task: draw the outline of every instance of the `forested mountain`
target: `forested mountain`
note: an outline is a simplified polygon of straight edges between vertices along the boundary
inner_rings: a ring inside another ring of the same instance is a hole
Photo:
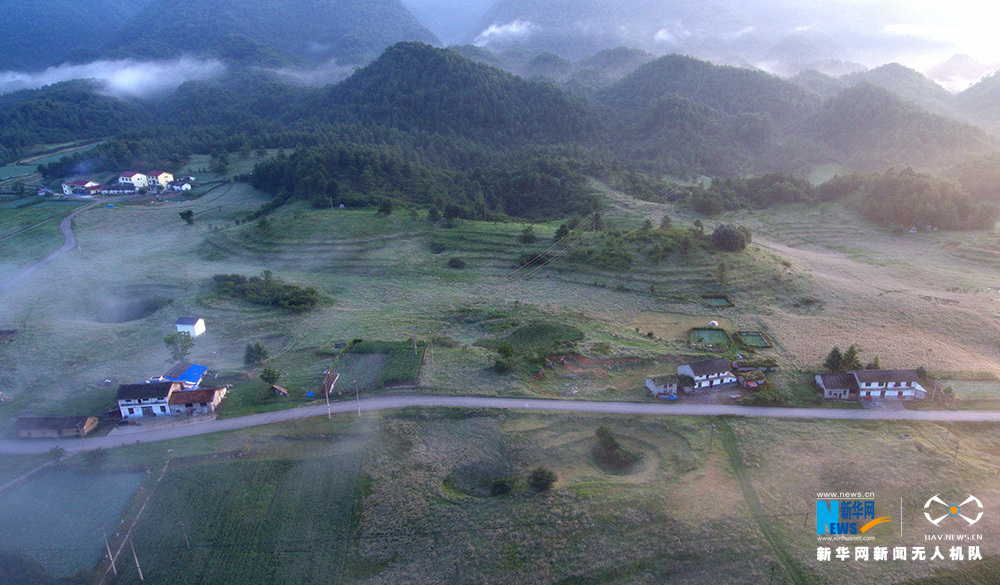
[[[0,20],[0,69],[35,70],[69,61],[82,62],[92,60],[121,27],[147,4],[150,0],[32,0],[28,1],[5,2]]]
[[[878,169],[900,164],[935,166],[951,164],[973,154],[990,151],[996,147],[981,130],[945,117],[929,113],[882,88],[867,83],[863,83],[847,89],[824,104],[822,108],[810,118],[807,133],[818,141],[836,149],[845,157],[844,162],[857,169]]]
[[[812,69],[801,72],[794,76],[788,79],[789,82],[825,100],[836,96],[847,87],[843,81],[837,78]]]
[[[885,89],[905,100],[917,105],[933,113],[949,116],[954,116],[954,96],[919,72],[897,63],[890,63],[870,70],[845,75],[839,78],[846,86],[851,86],[866,82]]]
[[[990,132],[1000,135],[1000,73],[995,73],[969,88],[956,96],[956,108],[965,115]]]
[[[0,161],[16,157],[26,148],[37,144],[62,142],[107,136],[148,124],[151,120],[146,110],[139,105],[100,94],[92,81],[78,80],[45,87],[39,90],[26,90],[0,96]]]
[[[335,58],[342,63],[360,63],[375,57],[386,47],[398,41],[417,40],[437,44],[437,38],[419,23],[398,0],[154,0],[122,27],[110,45],[111,55],[118,57],[163,58],[188,53],[233,58],[237,61],[268,65],[279,64],[282,59],[320,62]]]
[[[525,80],[509,73],[473,61],[457,53],[419,43],[400,43],[390,48],[378,59],[331,89],[316,106],[317,110],[328,112],[329,120],[384,125],[404,130],[453,134],[493,144],[552,143],[586,141],[598,128],[597,118],[584,101],[573,97],[550,84]]]
[[[775,76],[759,71],[727,66],[719,66],[690,57],[673,54],[658,59],[644,65],[599,94],[603,101],[625,112],[638,113],[656,101],[671,95],[682,97],[722,112],[733,114],[754,114],[767,116],[773,121],[789,121],[803,117],[820,102],[815,96]]]

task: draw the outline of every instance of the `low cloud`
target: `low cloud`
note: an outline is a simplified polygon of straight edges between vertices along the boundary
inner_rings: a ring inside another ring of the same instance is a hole
[[[282,77],[286,82],[308,86],[320,86],[338,83],[351,75],[356,68],[352,66],[339,65],[336,59],[332,59],[326,63],[314,69],[303,70],[286,68],[278,69],[269,69],[268,71]]]
[[[528,38],[541,28],[539,26],[530,21],[517,20],[511,23],[500,25],[495,23],[491,25],[474,39],[474,44],[478,46],[485,46],[494,43],[502,43],[523,40]]]
[[[76,79],[92,79],[101,82],[102,92],[118,97],[156,98],[171,93],[185,81],[209,79],[221,75],[225,70],[225,65],[218,61],[183,57],[174,60],[142,62],[129,59],[113,61],[98,61],[81,65],[59,65],[40,72],[18,72],[12,71],[0,72],[0,94],[26,89],[35,89],[48,85]]]

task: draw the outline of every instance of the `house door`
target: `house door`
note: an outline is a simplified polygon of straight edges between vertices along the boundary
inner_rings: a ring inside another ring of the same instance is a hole
[[[145,406],[143,407],[142,408],[142,416],[146,417],[151,416],[155,416],[153,412],[153,408],[150,406]]]

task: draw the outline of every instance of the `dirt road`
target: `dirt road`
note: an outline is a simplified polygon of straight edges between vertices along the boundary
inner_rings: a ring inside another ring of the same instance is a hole
[[[563,400],[440,396],[387,396],[361,400],[332,403],[329,410],[335,414],[358,412],[370,412],[403,408],[411,406],[437,407],[484,408],[632,415],[691,416],[733,415],[737,416],[845,420],[880,420],[1000,422],[1000,411],[937,411],[750,407],[722,405],[687,405],[611,402],[591,402]],[[111,448],[133,444],[168,440],[326,415],[327,407],[322,404],[241,417],[202,422],[113,436],[86,439],[86,449]],[[70,454],[84,450],[84,441],[77,439],[54,440],[0,440],[0,454],[22,455],[45,453],[58,444]]]

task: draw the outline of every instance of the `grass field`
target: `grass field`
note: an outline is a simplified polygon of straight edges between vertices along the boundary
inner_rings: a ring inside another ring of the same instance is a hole
[[[691,330],[691,335],[690,339],[692,345],[712,346],[723,350],[728,349],[731,343],[731,339],[725,330],[712,328],[696,328]]]
[[[92,569],[102,555],[104,547],[100,530],[102,522],[113,534],[123,510],[142,480],[139,473],[80,473],[69,471],[48,471],[32,477],[28,482],[6,494],[0,495],[0,549],[11,550],[36,559],[54,576],[68,576],[81,569]]]
[[[756,348],[761,348],[765,349],[773,347],[773,344],[765,334],[761,332],[745,331],[741,331],[737,333],[740,342],[747,347]]]

